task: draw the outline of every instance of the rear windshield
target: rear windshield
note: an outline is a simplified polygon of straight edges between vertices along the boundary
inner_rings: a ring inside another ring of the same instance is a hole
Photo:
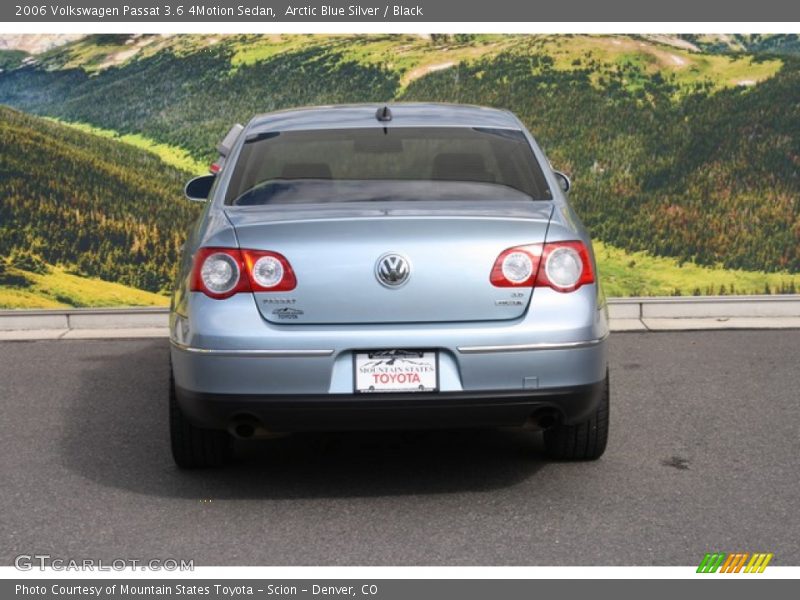
[[[442,128],[372,128],[339,129],[261,133],[248,137],[240,154],[227,189],[225,203],[231,205],[289,204],[337,202],[364,202],[395,199],[409,200],[420,199],[453,200],[519,197],[535,200],[548,200],[552,198],[541,169],[523,133],[515,130],[458,127]]]

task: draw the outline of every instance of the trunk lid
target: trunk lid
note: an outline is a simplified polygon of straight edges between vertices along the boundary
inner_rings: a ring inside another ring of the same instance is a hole
[[[256,304],[263,317],[271,322],[286,325],[318,324],[492,321],[518,318],[525,313],[533,290],[529,288],[498,288],[489,283],[490,272],[498,255],[507,247],[544,242],[552,209],[551,202],[531,200],[493,203],[449,202],[445,205],[419,202],[372,202],[369,206],[333,204],[324,205],[272,206],[228,208],[226,213],[234,226],[241,248],[276,251],[286,256],[297,276],[297,287],[289,292],[254,293]],[[401,285],[395,285],[402,276],[402,265],[393,257],[380,269],[379,260],[390,255],[407,260],[407,277]]]

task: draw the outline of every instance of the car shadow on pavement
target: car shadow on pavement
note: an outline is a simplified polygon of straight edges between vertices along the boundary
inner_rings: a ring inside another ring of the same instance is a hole
[[[353,497],[481,491],[512,486],[533,477],[544,464],[540,434],[515,430],[380,432],[297,434],[278,439],[237,441],[234,462],[222,468],[190,471],[179,470],[171,460],[167,420],[168,348],[165,340],[136,341],[132,351],[110,351],[81,358],[83,369],[79,394],[69,399],[60,456],[69,469],[101,484],[156,496],[219,499]]]

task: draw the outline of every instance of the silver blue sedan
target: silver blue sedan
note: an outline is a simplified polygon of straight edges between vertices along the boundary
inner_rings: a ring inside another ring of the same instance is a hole
[[[545,155],[521,122],[508,111],[438,103],[315,107],[256,116],[246,127],[235,126],[220,145],[216,173],[189,181],[185,195],[206,205],[189,234],[172,301],[170,418],[173,456],[181,467],[219,465],[229,454],[233,440],[296,431],[517,426],[543,431],[546,454],[557,459],[597,459],[605,450],[609,424],[607,352],[608,320],[589,236],[567,201],[568,178],[552,169]]]

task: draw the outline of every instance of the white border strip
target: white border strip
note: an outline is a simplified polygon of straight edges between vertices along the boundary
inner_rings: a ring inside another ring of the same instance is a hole
[[[484,33],[507,34],[726,34],[745,33],[749,34],[800,33],[800,22],[552,22],[317,22],[244,22],[8,22],[0,23],[0,33],[29,34],[105,33],[218,34],[276,33],[291,34],[327,33],[334,34],[373,33],[377,34],[396,33]]]
[[[206,34],[277,33],[318,33],[339,34],[362,33],[473,33],[532,34],[658,34],[685,33],[705,34],[758,33],[792,33],[800,31],[800,22],[769,22],[763,23],[741,22],[657,22],[616,23],[558,22],[548,23],[514,22],[483,23],[439,22],[402,23],[372,22],[355,23],[233,22],[188,23],[142,22],[116,23],[0,22],[0,33],[31,34],[104,33],[183,33]],[[355,578],[384,579],[513,579],[563,578],[578,579],[648,579],[653,578],[722,580],[730,578],[800,579],[800,567],[770,566],[763,574],[745,575],[696,574],[695,567],[356,567],[198,567],[194,572],[105,572],[19,571],[9,566],[0,568],[0,579],[118,579],[136,577],[159,579],[213,579],[250,577],[288,579],[332,579]]]
[[[0,579],[121,579],[134,578],[157,579],[242,579],[251,578],[285,580],[298,579],[366,579],[370,580],[393,579],[632,579],[694,579],[718,581],[729,579],[800,579],[800,567],[774,566],[770,565],[763,573],[757,574],[697,574],[695,566],[631,566],[627,567],[589,566],[503,567],[483,567],[479,566],[461,567],[366,567],[362,566],[286,567],[196,567],[195,571],[177,572],[129,570],[119,571],[55,571],[51,569],[26,571],[20,571],[10,566],[0,568]]]

